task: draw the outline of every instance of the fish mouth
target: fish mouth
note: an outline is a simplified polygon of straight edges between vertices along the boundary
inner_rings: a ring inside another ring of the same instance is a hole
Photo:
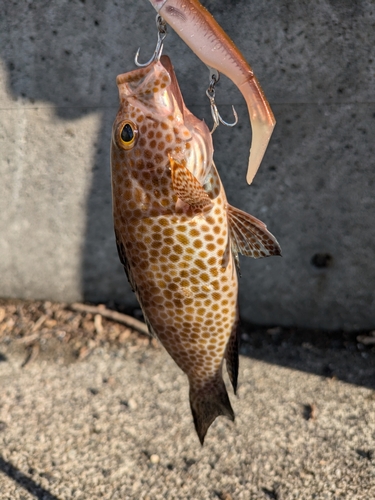
[[[160,59],[161,63],[168,73],[171,79],[171,83],[169,87],[170,92],[172,93],[178,105],[180,112],[184,117],[184,109],[185,109],[183,97],[180,89],[174,69],[170,59],[168,55],[162,55]]]
[[[211,134],[205,122],[201,120],[191,113],[185,104],[177,79],[173,66],[169,57],[164,55],[160,59],[160,63],[168,73],[170,81],[167,91],[170,96],[174,98],[175,105],[178,106],[180,112],[183,120],[183,124],[189,133],[189,138],[185,140],[190,142],[190,148],[185,150],[184,157],[187,169],[193,174],[196,179],[203,184],[211,167],[213,159],[213,147]]]

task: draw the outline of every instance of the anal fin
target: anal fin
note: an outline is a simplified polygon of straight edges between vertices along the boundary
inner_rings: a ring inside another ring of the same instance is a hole
[[[235,394],[236,394],[237,388],[238,375],[239,367],[239,354],[240,338],[240,334],[238,322],[238,307],[237,309],[237,318],[232,330],[229,340],[227,344],[225,354],[226,366],[229,377]]]
[[[187,168],[187,167],[170,157],[169,156],[172,183],[174,191],[180,200],[192,207],[195,212],[205,212],[211,210],[213,204],[208,194],[203,187],[191,172]]]
[[[234,254],[240,253],[245,256],[256,258],[260,258],[275,255],[281,255],[281,248],[275,237],[268,231],[266,226],[263,222],[249,214],[228,204],[228,218],[231,241]]]

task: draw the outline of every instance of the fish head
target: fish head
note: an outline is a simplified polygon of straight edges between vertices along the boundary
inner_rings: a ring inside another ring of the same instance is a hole
[[[113,126],[112,141],[112,155],[118,156],[128,170],[147,170],[151,171],[161,167],[170,168],[170,162],[174,160],[186,166],[199,182],[204,183],[212,165],[213,147],[211,135],[207,125],[192,114],[185,106],[175,73],[169,57],[163,55],[160,60],[154,62],[144,68],[137,69],[117,77],[120,101],[120,107]]]

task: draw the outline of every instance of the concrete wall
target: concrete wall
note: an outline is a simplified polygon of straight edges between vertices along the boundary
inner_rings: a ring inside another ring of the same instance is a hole
[[[281,242],[284,257],[255,261],[242,258],[241,315],[256,323],[351,329],[375,327],[375,198],[374,193],[375,95],[375,8],[372,0],[316,0],[252,2],[245,0],[205,0],[205,4],[245,54],[260,81],[278,121],[270,146],[254,183],[249,188],[244,180],[251,134],[243,98],[230,82],[222,78],[217,91],[219,109],[224,118],[231,120],[231,104],[235,104],[241,123],[233,129],[222,127],[214,134],[215,156],[230,202],[262,219]],[[1,1],[0,35],[0,296],[72,301],[77,300],[135,302],[117,258],[112,230],[109,161],[110,128],[117,109],[116,75],[134,68],[133,57],[139,45],[141,62],[151,57],[156,42],[155,13],[147,0],[16,0],[12,2]],[[205,95],[209,72],[171,29],[164,48],[173,60],[188,108],[211,123],[208,101]]]

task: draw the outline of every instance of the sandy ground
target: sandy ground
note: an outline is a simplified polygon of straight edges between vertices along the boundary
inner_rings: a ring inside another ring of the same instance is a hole
[[[259,500],[348,499],[375,500],[375,344],[364,345],[357,340],[358,334],[330,333],[244,326],[238,397],[230,395],[236,415],[235,424],[219,417],[209,431],[203,449],[195,435],[188,403],[187,379],[158,344],[120,324],[92,314],[78,313],[61,304],[0,301],[0,499],[18,500],[109,499],[255,499]],[[370,332],[360,332],[370,338]]]

